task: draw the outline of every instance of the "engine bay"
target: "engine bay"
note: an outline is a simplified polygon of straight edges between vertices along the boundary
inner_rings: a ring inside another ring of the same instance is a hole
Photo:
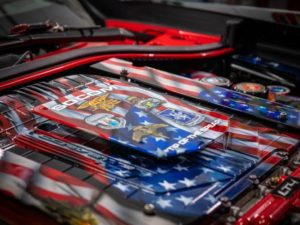
[[[172,1],[99,1],[89,0],[73,5],[80,15],[73,12],[72,4],[59,1],[42,1],[33,16],[48,12],[52,13],[46,22],[13,24],[7,36],[0,37],[0,202],[0,224],[9,225],[21,224],[120,225],[176,225],[300,225],[300,103],[299,28],[294,24],[297,19],[296,14],[273,10],[251,11],[242,7],[236,7],[235,13],[229,8],[218,8],[204,9],[190,8],[184,2],[176,4]],[[65,16],[72,22],[65,24],[50,19],[57,17],[56,11],[65,10]],[[19,2],[5,2],[15,11]],[[23,12],[31,13],[29,6]]]
[[[111,58],[92,65],[79,68],[9,91],[0,97],[1,115],[1,149],[6,153],[3,158],[3,170],[11,168],[4,163],[20,160],[23,167],[53,168],[58,171],[59,183],[71,175],[94,191],[102,193],[88,197],[79,190],[73,193],[72,188],[68,186],[69,191],[62,189],[57,183],[47,186],[44,180],[51,172],[33,174],[22,177],[25,191],[21,191],[19,187],[1,185],[5,191],[28,204],[38,205],[32,198],[37,199],[45,204],[49,204],[46,193],[55,188],[53,199],[60,199],[63,191],[71,198],[67,202],[81,206],[87,204],[80,201],[96,202],[97,216],[103,215],[102,204],[117,204],[116,210],[134,210],[137,224],[147,216],[147,223],[171,224],[175,223],[190,224],[201,220],[201,224],[256,224],[256,221],[267,220],[270,225],[274,219],[281,216],[284,221],[298,220],[298,216],[294,213],[299,197],[298,181],[300,175],[298,166],[300,157],[298,149],[299,138],[295,133],[286,131],[286,119],[290,112],[298,112],[298,108],[284,105],[276,98],[298,93],[292,86],[283,90],[281,82],[273,82],[272,86],[286,93],[274,94],[270,88],[265,86],[263,81],[252,74],[236,68],[225,70],[228,58],[214,59],[202,63],[190,61],[182,63],[182,71],[175,71],[172,63],[167,61],[149,62],[138,60],[131,62],[115,58]],[[259,108],[264,106],[268,113],[259,112],[260,118],[251,110],[251,104],[256,101]],[[276,207],[284,205],[284,211],[276,211]],[[218,97],[226,104],[224,109]],[[125,214],[120,219],[128,220]],[[231,80],[243,82],[233,84]],[[108,197],[112,199],[110,203],[106,202]],[[221,70],[222,76],[215,75]],[[282,120],[281,112],[286,113]],[[159,69],[152,68],[154,63]],[[6,177],[1,177],[3,184]],[[250,117],[243,113],[250,113]],[[274,127],[274,120],[278,125]]]

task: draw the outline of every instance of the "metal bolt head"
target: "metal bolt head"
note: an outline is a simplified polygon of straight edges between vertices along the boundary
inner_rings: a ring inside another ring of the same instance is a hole
[[[254,174],[250,174],[252,175],[249,175],[249,179],[252,180],[256,180],[257,178],[258,177]]]
[[[120,78],[124,80],[126,77],[127,79],[128,74],[129,74],[127,70],[125,69],[123,69],[120,73]]]
[[[281,171],[283,175],[290,175],[291,173],[291,171],[289,167],[281,167]]]
[[[229,198],[225,196],[224,196],[220,198],[220,202],[221,201],[223,206],[227,207],[231,207],[231,202]]]
[[[236,223],[236,218],[232,216],[228,216],[226,219],[226,223],[224,224],[229,225],[234,225],[235,221]]]
[[[295,161],[294,159],[292,163],[297,166],[300,166],[300,158],[296,158]]]
[[[144,207],[144,213],[147,215],[154,215],[155,213],[155,206],[152,204],[145,204]]]
[[[224,203],[228,203],[229,202],[229,198],[225,196],[222,196],[220,199],[221,202]]]
[[[287,113],[285,112],[280,112],[279,117],[280,120],[283,121],[287,120]]]
[[[259,184],[259,180],[255,174],[251,174],[250,176],[249,174],[249,179],[254,183],[252,184],[258,185]]]
[[[286,151],[282,150],[278,150],[278,153],[277,154],[282,157],[287,157],[288,155],[288,153]]]
[[[231,206],[230,213],[231,211],[230,215],[234,217],[238,217],[238,215],[240,211],[240,207],[236,206]]]
[[[122,69],[120,73],[121,75],[126,76],[128,75],[128,71],[126,69]]]

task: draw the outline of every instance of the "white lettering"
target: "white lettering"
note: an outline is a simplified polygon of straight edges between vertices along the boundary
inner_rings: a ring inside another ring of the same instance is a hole
[[[109,86],[104,88],[103,88],[99,90],[88,90],[88,92],[83,94],[81,94],[77,96],[73,96],[73,98],[65,101],[60,104],[54,106],[50,108],[55,111],[59,111],[64,109],[68,106],[71,106],[81,101],[89,98],[95,96],[100,95],[109,91],[111,91],[115,89],[118,89],[118,87],[114,86]]]
[[[202,134],[207,131],[211,128],[215,127],[217,124],[221,123],[221,120],[219,118],[211,123],[201,128],[193,133],[182,139],[177,143],[174,144],[165,149],[166,152],[173,151],[171,150],[175,151],[181,145],[183,145],[187,143],[191,140]]]

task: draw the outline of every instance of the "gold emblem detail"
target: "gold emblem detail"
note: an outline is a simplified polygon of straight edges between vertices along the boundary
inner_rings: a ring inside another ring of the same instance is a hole
[[[130,103],[134,105],[135,104],[139,102],[140,100],[141,99],[135,96],[131,96],[126,99],[129,103]]]
[[[90,107],[92,111],[95,111],[101,109],[106,111],[110,111],[117,105],[121,102],[120,100],[108,98],[109,94],[108,93],[101,96],[94,98],[91,100],[85,102],[80,105],[77,109],[85,109]]]
[[[163,124],[152,124],[150,125],[144,125],[138,126],[133,129],[133,134],[132,139],[137,142],[141,142],[143,138],[147,136],[151,136],[163,138],[168,138],[162,133],[157,131],[157,129],[166,127],[169,125]]]
[[[78,206],[65,202],[60,202],[50,199],[44,200],[44,201],[46,209],[50,214],[54,216],[56,220],[60,223],[68,224],[73,225],[95,225],[100,224],[100,223],[90,208],[86,206]]]

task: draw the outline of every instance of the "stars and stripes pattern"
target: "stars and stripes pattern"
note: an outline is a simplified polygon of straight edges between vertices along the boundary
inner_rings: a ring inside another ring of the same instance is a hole
[[[39,164],[10,152],[6,152],[0,162],[1,173],[0,180],[0,191],[12,196],[26,204],[32,205],[39,208],[47,213],[50,213],[45,207],[49,202],[66,203],[72,207],[69,210],[76,206],[89,207],[97,220],[97,224],[116,224],[120,225],[131,224],[156,224],[169,225],[176,224],[172,221],[158,216],[145,221],[145,216],[143,212],[137,208],[128,207],[120,202],[120,199],[117,199],[113,196],[98,190],[93,186],[61,172]],[[117,182],[112,186],[121,191],[125,192],[130,190],[128,185],[122,184],[122,182]],[[62,210],[55,213],[62,213]]]
[[[141,207],[145,204],[151,203],[161,212],[168,214],[168,218],[177,214],[177,219],[169,220],[159,217],[148,218],[146,222],[157,224],[172,224],[184,218],[198,218],[217,208],[220,204],[218,197],[225,193],[229,196],[236,196],[246,189],[251,183],[248,178],[250,172],[260,177],[280,162],[281,158],[275,154],[275,149],[283,149],[288,152],[292,152],[299,140],[260,125],[243,123],[230,119],[226,115],[184,103],[175,98],[169,97],[116,80],[106,79],[99,79],[94,76],[80,75],[74,75],[68,77],[60,78],[46,84],[37,84],[22,88],[12,98],[27,96],[37,102],[27,101],[28,108],[64,97],[77,91],[84,92],[86,88],[96,90],[108,83],[122,87],[113,93],[113,97],[123,101],[130,94],[144,99],[150,96],[165,102],[155,109],[145,110],[135,107],[130,107],[131,111],[124,104],[125,116],[128,121],[137,120],[142,124],[157,123],[147,115],[151,113],[156,115],[176,105],[186,112],[204,115],[208,122],[217,119],[222,120],[219,124],[207,131],[207,137],[203,135],[202,138],[215,137],[217,141],[198,151],[185,154],[185,149],[177,148],[178,156],[159,160],[138,152],[128,153],[123,146],[108,147],[100,138],[86,134],[86,130],[79,131],[75,128],[71,128],[52,121],[45,121],[53,126],[55,130],[42,130],[46,127],[36,127],[34,131],[22,130],[14,140],[18,144],[75,160],[81,165],[105,174],[105,178],[101,175],[100,180],[108,187],[95,205],[96,210],[111,219],[117,224],[122,224],[129,221],[133,224],[145,223],[145,215],[141,212]],[[86,204],[98,193],[92,186],[64,176],[56,171],[45,168],[22,157],[14,157],[8,152],[0,163],[0,190],[17,198],[28,201],[29,197],[24,192],[24,187],[35,195],[42,199],[46,196],[51,196],[56,200],[66,201],[81,205]],[[185,136],[179,132],[191,132],[192,128],[180,127],[174,125],[166,128],[166,134],[174,133],[174,140],[180,140]],[[136,124],[127,122],[126,129],[119,140],[126,146]],[[154,137],[150,142],[164,143],[164,137]],[[133,201],[139,208],[125,207],[127,201]],[[164,156],[165,152],[158,148],[155,153],[159,156]],[[168,117],[156,117],[162,122],[170,121]],[[42,139],[42,135],[54,139]],[[36,87],[44,88],[43,92],[39,91]],[[33,118],[37,119],[36,115],[31,114]]]
[[[110,155],[95,156],[98,160],[97,165],[102,167],[103,172],[108,176],[113,175],[118,178],[110,186],[121,192],[123,196],[130,196],[130,199],[139,203],[151,203],[161,210],[168,213],[178,213],[178,215],[197,215],[204,214],[219,204],[218,197],[213,194],[239,181],[239,179],[245,178],[244,185],[246,187],[252,184],[248,179],[248,173],[255,174],[259,177],[279,163],[281,159],[271,150],[268,156],[246,154],[242,151],[234,151],[210,147],[208,147],[200,151],[195,153],[183,155],[168,160],[158,161],[142,155],[130,154],[124,154],[123,151],[116,151],[110,152]],[[62,150],[58,151],[54,150],[60,145],[54,140],[49,149],[49,153],[55,151],[55,154],[61,154]],[[229,191],[229,195],[235,196],[243,190],[238,186],[233,186],[233,189]],[[67,145],[65,156],[71,157],[70,150],[72,145]],[[36,147],[39,139],[34,139],[31,145]],[[79,147],[88,152],[93,151],[82,145]],[[46,144],[41,142],[41,150],[46,148]],[[294,143],[293,139],[287,138],[286,142]],[[87,140],[90,145],[97,147],[97,144],[94,144]],[[23,143],[30,147],[29,142],[23,141]],[[268,133],[270,137],[278,134]],[[91,166],[85,162],[81,165]],[[81,155],[74,157],[79,159]],[[68,142],[66,138],[64,142]]]
[[[5,193],[11,196],[18,198],[22,198],[24,193],[24,189],[26,188],[28,183],[35,171],[39,169],[40,165],[39,164],[21,157],[9,152],[5,152],[3,157],[1,158],[0,165],[0,190]]]
[[[148,67],[139,67],[133,66],[131,62],[114,58],[110,58],[92,66],[96,68],[108,72],[116,74],[120,76],[122,70],[126,70],[128,73],[127,78],[135,79],[136,80],[149,85],[158,87],[165,90],[185,96],[194,98],[221,106],[227,107],[234,110],[239,111],[269,120],[271,120],[298,128],[300,127],[300,111],[296,109],[274,102],[269,101],[264,99],[242,94],[231,90],[207,84],[200,83],[194,80],[181,76]],[[287,116],[284,121],[280,116],[284,112]]]
[[[74,128],[98,135],[102,138],[122,144],[157,157],[165,157],[177,155],[184,153],[196,151],[223,135],[227,131],[228,123],[228,119],[225,115],[196,107],[192,107],[183,103],[179,103],[171,97],[164,97],[161,95],[120,81],[107,79],[98,79],[87,87],[47,103],[35,107],[33,111],[41,116],[60,122]],[[101,96],[102,92],[109,94],[109,98],[121,101],[108,112],[102,109],[93,110],[92,112],[88,109],[81,109],[77,107],[90,100],[76,99],[76,96],[81,96],[95,91],[100,93],[96,96]],[[103,129],[96,124],[94,125],[87,122],[88,118],[100,115],[105,113],[120,119],[126,122],[126,126],[108,129]],[[137,105],[143,101],[160,101],[159,106],[150,108],[149,110],[143,109]],[[75,101],[77,102],[60,110],[53,109],[56,105],[61,104],[65,101]],[[138,98],[138,103],[132,103],[129,99],[133,97]],[[142,139],[138,141],[134,139],[134,135],[142,135]],[[142,132],[147,132],[157,125],[159,127],[147,134]],[[179,142],[184,138],[188,140],[184,142]],[[213,126],[209,126],[217,121]]]

